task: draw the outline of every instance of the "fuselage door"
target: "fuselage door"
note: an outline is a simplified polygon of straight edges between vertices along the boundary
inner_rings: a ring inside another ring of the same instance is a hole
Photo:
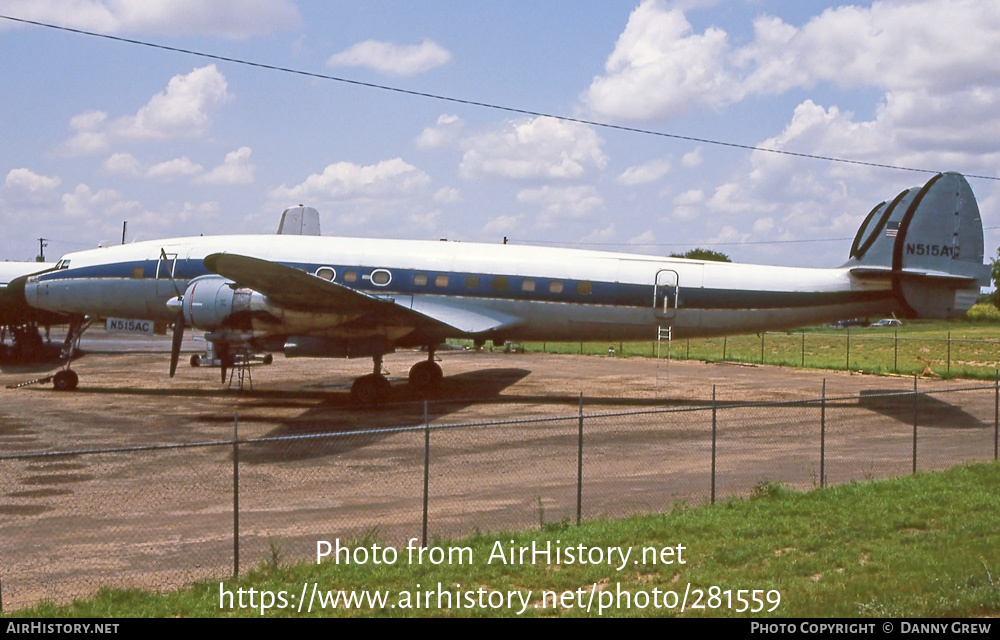
[[[174,279],[178,261],[178,253],[169,253],[161,250],[157,263],[155,275],[156,285],[156,296],[161,302],[177,295],[174,283]]]
[[[679,304],[679,277],[677,271],[666,269],[662,269],[656,272],[654,287],[653,305],[656,318],[669,319],[674,318]]]

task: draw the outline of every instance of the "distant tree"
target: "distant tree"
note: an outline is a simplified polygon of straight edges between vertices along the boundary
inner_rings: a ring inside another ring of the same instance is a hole
[[[710,249],[696,248],[681,254],[670,254],[670,257],[693,259],[701,260],[725,262],[733,262],[728,255]],[[998,272],[997,262],[994,262],[994,279],[996,279]]]

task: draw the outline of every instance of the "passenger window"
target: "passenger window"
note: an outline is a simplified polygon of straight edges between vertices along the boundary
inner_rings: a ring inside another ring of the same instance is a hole
[[[353,283],[357,281],[357,272],[352,270],[348,270],[343,273],[344,282],[349,283]]]
[[[508,278],[504,276],[497,276],[492,279],[492,289],[495,291],[500,292],[508,290],[509,283],[508,282]]]
[[[324,266],[316,270],[315,275],[318,277],[328,281],[333,281],[336,277],[336,271],[332,267],[328,267]]]
[[[591,295],[592,291],[592,283],[584,281],[577,283],[577,294],[582,295]]]
[[[373,284],[380,286],[387,286],[391,281],[391,274],[388,270],[380,269],[372,272],[370,277]]]
[[[535,291],[535,281],[532,279],[523,279],[521,287],[522,291],[527,292],[531,292]]]
[[[563,282],[554,280],[549,283],[549,293],[561,293],[563,290]]]
[[[137,266],[132,269],[132,276],[131,274],[132,279],[143,279],[144,275],[144,266]]]
[[[447,287],[449,283],[449,276],[445,274],[440,274],[435,277],[435,287]]]
[[[428,276],[425,274],[415,274],[413,280],[414,286],[426,286],[428,283]]]
[[[478,288],[479,284],[479,277],[475,276],[467,276],[465,279],[465,288]]]

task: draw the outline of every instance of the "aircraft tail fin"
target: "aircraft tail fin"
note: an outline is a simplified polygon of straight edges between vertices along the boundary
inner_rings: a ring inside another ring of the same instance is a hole
[[[315,208],[298,205],[299,206],[287,208],[283,211],[277,232],[280,235],[307,235],[320,236],[320,224],[318,211]]]
[[[984,252],[983,228],[978,205],[968,182],[961,174],[950,172],[936,175],[923,186],[904,190],[892,200],[876,205],[862,224],[852,246],[850,259],[845,265],[856,279],[890,280],[893,290],[905,311],[912,317],[946,318],[961,315],[974,304],[982,287],[990,284],[991,267],[983,264]]]

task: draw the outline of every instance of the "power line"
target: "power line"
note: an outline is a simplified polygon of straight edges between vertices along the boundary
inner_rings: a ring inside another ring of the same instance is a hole
[[[665,247],[712,246],[757,245],[833,242],[852,241],[853,237],[840,238],[809,239],[789,240],[736,241],[726,242],[697,241],[678,243],[636,242],[619,243],[609,242],[587,242],[530,240],[511,238],[507,241],[515,243],[553,245],[560,244],[579,246],[611,246],[634,247],[648,246]]]
[[[750,151],[757,151],[795,157],[877,168],[924,173],[940,173],[936,170],[909,167],[762,147],[706,138],[676,134],[554,114],[418,91],[303,70],[208,53],[200,51],[62,26],[0,14],[0,19],[88,36],[246,66],[325,80],[412,96],[536,117],[546,117],[601,128]],[[1000,181],[1000,177],[969,174],[967,178]]]

